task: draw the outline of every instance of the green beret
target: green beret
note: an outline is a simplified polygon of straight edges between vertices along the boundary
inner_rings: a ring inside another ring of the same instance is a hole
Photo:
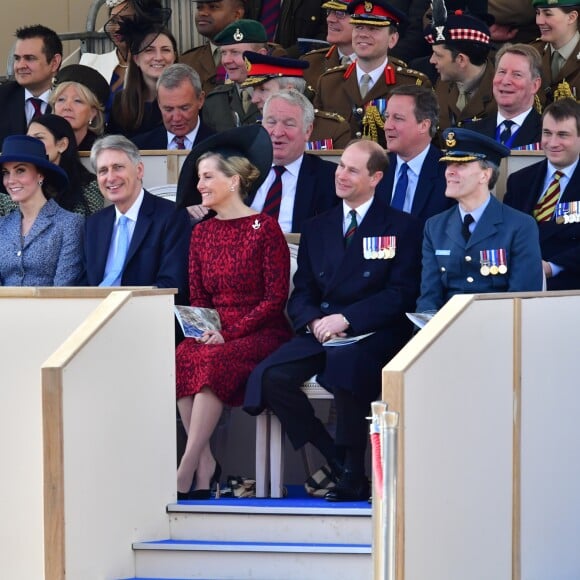
[[[532,0],[532,6],[536,8],[554,8],[565,7],[580,6],[580,0]]]
[[[246,19],[240,19],[230,24],[214,37],[213,42],[217,45],[221,46],[238,44],[243,43],[263,43],[267,42],[267,35],[264,26],[258,21]]]

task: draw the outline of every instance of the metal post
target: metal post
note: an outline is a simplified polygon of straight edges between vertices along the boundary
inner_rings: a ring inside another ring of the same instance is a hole
[[[397,497],[397,468],[398,460],[397,453],[399,421],[399,413],[390,411],[384,411],[381,418],[381,445],[383,452],[383,466],[384,470],[382,511],[381,518],[383,524],[382,529],[383,534],[382,539],[384,554],[384,580],[396,580],[396,549]]]
[[[381,417],[387,410],[387,403],[380,401],[376,401],[371,404],[372,415],[370,418],[370,432],[372,452],[372,507],[373,529],[373,543],[372,547],[373,563],[373,576],[374,580],[384,580],[385,558],[385,547],[383,543],[383,508],[384,498],[381,474],[383,473],[383,457],[381,443]]]

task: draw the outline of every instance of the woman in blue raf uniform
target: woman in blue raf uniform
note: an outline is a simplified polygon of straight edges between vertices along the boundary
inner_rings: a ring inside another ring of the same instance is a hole
[[[542,289],[543,276],[537,224],[530,216],[500,203],[490,192],[497,180],[501,158],[510,155],[509,149],[488,137],[466,129],[454,128],[445,131],[443,136],[448,149],[440,161],[447,162],[446,176],[447,184],[445,195],[456,200],[458,205],[426,221],[423,244],[421,295],[416,306],[418,312],[437,311],[453,295],[463,293],[537,291]]]

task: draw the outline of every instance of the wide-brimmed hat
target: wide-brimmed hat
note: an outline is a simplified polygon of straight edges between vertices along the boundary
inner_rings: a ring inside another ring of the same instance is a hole
[[[179,176],[176,197],[176,203],[179,208],[200,204],[202,198],[197,188],[198,180],[197,162],[201,156],[207,152],[219,153],[226,158],[237,156],[245,157],[259,170],[260,176],[252,185],[249,192],[250,196],[254,194],[266,178],[272,165],[273,155],[271,140],[266,130],[260,125],[256,124],[232,129],[214,135],[204,140],[191,150],[184,163]]]
[[[106,106],[110,93],[110,88],[109,84],[103,76],[96,70],[88,66],[77,64],[73,64],[62,68],[57,74],[55,81],[55,86],[67,82],[76,82],[88,88],[95,96],[104,108]]]
[[[44,143],[38,139],[25,135],[15,135],[9,136],[4,139],[0,156],[0,166],[5,163],[12,162],[17,162],[30,163],[37,167],[45,176],[48,180],[58,191],[62,191],[67,187],[69,182],[67,174],[57,165],[49,161],[45,148]]]

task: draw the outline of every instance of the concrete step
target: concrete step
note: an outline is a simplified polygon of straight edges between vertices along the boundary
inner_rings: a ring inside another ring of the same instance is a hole
[[[261,542],[271,541],[293,543],[352,544],[371,544],[372,538],[371,508],[366,502],[358,502],[339,504],[330,504],[322,500],[309,498],[302,500],[225,500],[221,499],[205,502],[182,502],[168,506],[171,539],[186,540],[193,538],[207,540]]]
[[[370,578],[372,573],[371,544],[335,543],[315,543],[224,541],[163,540],[152,542],[138,542],[133,545],[136,555],[136,574],[140,577],[178,580],[207,578],[228,580],[248,578],[255,580],[316,580],[329,576],[340,578]]]

